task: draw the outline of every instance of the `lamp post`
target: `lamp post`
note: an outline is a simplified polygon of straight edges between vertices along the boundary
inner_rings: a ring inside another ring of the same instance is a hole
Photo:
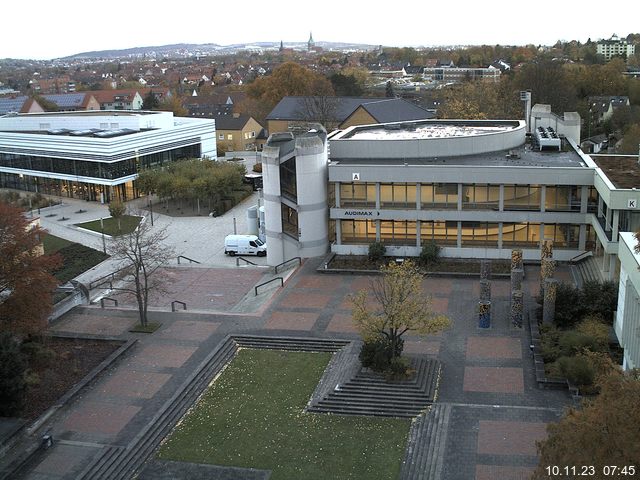
[[[151,219],[151,223],[152,227],[154,225],[153,212],[152,207],[151,192],[149,192],[148,195],[149,208],[150,212]]]
[[[103,217],[100,218],[101,228],[101,234],[103,249],[103,251],[106,255],[106,244],[105,240],[104,231]]]

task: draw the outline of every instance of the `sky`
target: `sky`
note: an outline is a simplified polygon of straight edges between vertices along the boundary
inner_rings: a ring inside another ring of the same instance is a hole
[[[616,34],[623,37],[630,33],[640,33],[640,1],[625,0],[616,4],[616,12],[607,11],[607,4],[593,0],[571,0],[527,2],[496,0],[420,0],[397,2],[386,0],[366,1],[305,1],[274,0],[270,2],[246,0],[238,4],[213,0],[197,2],[147,2],[111,0],[105,2],[33,0],[25,3],[16,1],[4,2],[1,9],[3,20],[0,30],[0,58],[51,59],[89,51],[184,43],[215,43],[223,45],[264,41],[306,42],[311,31],[315,41],[337,41],[389,46],[487,45],[552,45],[558,40],[596,40]]]

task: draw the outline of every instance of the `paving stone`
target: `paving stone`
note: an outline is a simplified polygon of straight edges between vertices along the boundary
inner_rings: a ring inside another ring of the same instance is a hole
[[[63,425],[67,430],[88,433],[94,433],[106,435],[117,435],[126,425],[141,409],[141,407],[130,405],[118,405],[101,402],[83,402],[80,406],[73,410],[64,422]]]
[[[320,309],[324,308],[331,299],[331,296],[325,294],[311,293],[305,292],[298,289],[294,289],[285,296],[279,303],[279,307],[290,308],[311,308]]]
[[[129,317],[121,317],[102,315],[92,315],[70,313],[61,320],[51,327],[51,331],[58,332],[56,331],[72,332],[79,334],[85,334],[111,336],[118,336],[124,334],[135,324],[135,320]]]
[[[182,366],[193,354],[198,349],[194,347],[179,346],[160,344],[146,345],[141,351],[136,353],[131,359],[134,364],[158,367],[178,368]]]
[[[342,287],[342,276],[330,274],[316,274],[312,275],[303,276],[296,285],[297,288],[319,289],[323,291],[329,291],[343,288]]]
[[[532,467],[520,467],[493,465],[476,465],[476,473],[475,480],[529,480],[531,477],[535,469]]]
[[[111,376],[100,388],[102,394],[110,396],[118,396],[136,398],[152,398],[172,376],[168,374],[138,371],[119,370]]]
[[[163,338],[168,338],[178,340],[205,341],[208,338],[217,330],[221,323],[213,322],[187,320],[178,320],[180,321],[175,321],[167,327],[161,330],[160,335]]]
[[[473,367],[467,366],[464,370],[463,390],[469,392],[513,393],[524,393],[524,385],[523,372],[522,368],[504,367]]]
[[[476,358],[507,359],[518,359],[522,358],[522,349],[521,340],[517,338],[501,337],[484,337],[472,336],[467,339],[467,346],[466,355],[467,359]]]
[[[403,352],[407,354],[423,354],[436,356],[439,354],[441,342],[440,341],[426,340],[405,340]]]
[[[535,442],[546,439],[546,423],[538,422],[494,421],[481,420],[479,423],[478,444],[477,450],[479,454],[512,455],[523,455],[536,456],[537,452]]]
[[[359,333],[355,326],[351,314],[345,314],[337,313],[332,315],[331,319],[325,331],[332,332],[336,332]]]
[[[53,447],[49,449],[45,457],[34,469],[35,472],[63,477],[79,470],[82,465],[86,464],[91,456],[96,453],[96,448],[74,445],[68,445],[56,443],[54,438]]]
[[[275,311],[267,321],[264,327],[268,329],[289,330],[306,330],[308,331],[312,329],[319,315],[317,312],[289,312]]]
[[[434,295],[450,295],[453,290],[454,280],[449,278],[435,277],[428,277],[423,280],[422,285],[422,289],[424,293]]]

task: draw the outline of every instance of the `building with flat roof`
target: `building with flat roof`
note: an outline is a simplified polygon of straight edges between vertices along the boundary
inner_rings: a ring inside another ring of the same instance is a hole
[[[139,196],[135,181],[140,170],[187,158],[217,158],[215,120],[174,117],[172,112],[120,111],[95,111],[12,114],[0,117],[0,187],[108,202],[112,198],[130,199]]]
[[[629,43],[626,39],[622,39],[614,34],[611,38],[599,40],[596,45],[596,53],[603,56],[606,61],[608,61],[617,56],[625,58],[625,59],[635,54],[635,46],[633,43]]]

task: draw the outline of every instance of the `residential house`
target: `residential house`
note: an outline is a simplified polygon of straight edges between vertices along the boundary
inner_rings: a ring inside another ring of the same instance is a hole
[[[219,152],[260,150],[264,141],[259,141],[259,137],[264,139],[264,135],[260,135],[264,129],[257,121],[248,115],[240,114],[213,116],[216,122],[217,142],[217,148]]]
[[[136,89],[120,89],[118,90],[103,90],[91,92],[100,104],[100,110],[141,110],[144,99]]]
[[[0,98],[0,116],[15,112],[16,113],[35,113],[44,112],[44,110],[37,101],[32,98],[25,96]]]
[[[370,98],[348,97],[302,97],[288,96],[283,98],[269,114],[266,118],[269,133],[286,132],[311,123],[321,123],[329,130],[336,128],[342,129],[354,125],[362,125],[435,118],[435,114],[402,99],[380,97]]]
[[[607,148],[609,140],[608,136],[604,134],[593,136],[582,141],[580,145],[581,149],[586,153],[591,153],[596,154]]]
[[[590,115],[591,119],[590,120],[596,124],[599,124],[611,118],[614,112],[617,108],[631,105],[628,96],[593,96],[588,98]]]
[[[42,95],[42,98],[56,105],[58,111],[63,112],[81,111],[90,110],[100,110],[100,105],[93,95],[89,93],[83,92],[81,93],[55,94]]]

